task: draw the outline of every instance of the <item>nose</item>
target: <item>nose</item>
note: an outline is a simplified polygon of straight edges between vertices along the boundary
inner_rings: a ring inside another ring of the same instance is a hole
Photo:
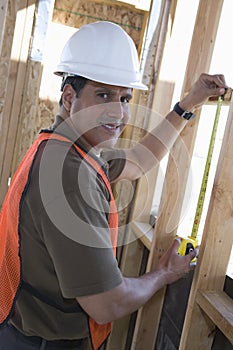
[[[117,101],[119,102],[111,102],[106,105],[107,109],[107,116],[116,120],[122,120],[124,118],[125,114],[126,113],[125,108],[122,103],[123,102]]]

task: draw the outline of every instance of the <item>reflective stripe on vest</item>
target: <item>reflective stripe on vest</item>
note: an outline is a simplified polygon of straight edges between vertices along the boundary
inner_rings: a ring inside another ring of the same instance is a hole
[[[107,189],[110,195],[110,211],[108,219],[114,256],[116,256],[117,233],[118,227],[118,220],[117,211],[110,184],[108,178],[98,162],[79,147],[68,139],[57,134],[51,133],[41,133],[37,139],[30,148],[24,157],[15,174],[8,191],[0,213],[0,303],[0,325],[5,324],[11,316],[22,282],[20,248],[20,234],[19,229],[21,204],[29,183],[30,173],[36,153],[41,142],[50,139],[66,142],[73,146],[81,157],[93,168],[100,177]],[[104,325],[97,324],[93,319],[89,318],[89,325],[93,349],[96,350],[104,343],[111,330],[111,323]]]

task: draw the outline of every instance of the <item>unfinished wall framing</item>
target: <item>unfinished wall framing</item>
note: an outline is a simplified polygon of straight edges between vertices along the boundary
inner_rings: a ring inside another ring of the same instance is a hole
[[[226,224],[232,222],[232,216],[226,217],[221,216],[221,208],[217,209],[220,200],[218,191],[218,196],[214,195],[214,188],[208,214],[217,221],[213,224],[220,230],[214,234],[212,223],[207,220],[199,268],[195,274],[179,350],[196,349],[200,350],[210,349],[213,342],[215,326],[222,327],[222,331],[232,344],[233,321],[232,316],[232,301],[223,291],[223,287],[232,244],[232,236],[230,227]],[[142,261],[143,246],[150,250],[146,270],[149,271],[155,267],[160,257],[174,239],[181,212],[181,207],[187,182],[187,176],[196,136],[200,112],[199,111],[195,120],[189,124],[181,134],[182,140],[185,144],[188,152],[183,153],[181,144],[177,141],[170,153],[166,174],[166,186],[162,194],[160,215],[156,222],[154,230],[149,224],[148,215],[141,216],[137,214],[142,212],[141,204],[143,196],[147,196],[148,190],[148,180],[141,181],[135,200],[133,216],[142,221],[137,223],[132,222],[132,232],[141,239],[142,245],[131,244],[129,248],[125,249],[124,264],[128,270],[130,265],[133,271],[133,261],[137,260],[134,273],[141,267],[136,257]],[[182,95],[186,93],[201,72],[209,70],[213,49],[218,27],[223,1],[216,1],[214,4],[204,0],[200,0],[196,18],[183,87]],[[158,331],[165,292],[161,290],[137,313],[136,318],[132,321],[134,325],[133,338],[130,346],[130,350],[154,349]],[[229,211],[233,204],[230,200],[231,184],[227,186],[224,177],[230,177],[230,168],[223,170],[221,181],[216,174],[216,181],[224,182],[224,191],[221,185],[221,196],[226,195]],[[220,262],[217,258],[216,264],[207,262],[220,251],[218,244],[224,243],[221,228],[227,225],[227,230],[225,243],[226,253],[225,260]],[[162,98],[163,89],[155,89],[154,101]],[[225,137],[228,141],[223,143],[222,156],[226,151],[225,146],[229,141],[229,137],[226,132]],[[172,223],[173,230],[168,230],[168,222]],[[228,124],[230,125],[232,116],[230,111]],[[170,92],[172,98],[172,85]],[[156,176],[156,171],[151,173]],[[159,101],[156,107],[159,108]]]
[[[38,0],[3,0],[0,10],[0,119],[0,165],[0,206],[8,187],[8,183],[24,153],[33,141],[39,130],[52,122],[57,111],[57,103],[48,92],[47,98],[41,97],[41,82],[43,74],[43,61],[32,60],[30,54],[38,7]],[[178,350],[211,350],[214,339],[214,332],[217,326],[233,346],[233,301],[223,290],[226,272],[233,242],[233,181],[232,177],[233,147],[233,109],[231,104],[208,211],[197,268],[194,273],[181,337]],[[195,119],[188,124],[170,152],[166,174],[166,185],[163,189],[159,216],[153,228],[150,221],[152,197],[151,193],[156,184],[158,169],[152,169],[145,177],[131,185],[123,183],[113,189],[125,200],[127,195],[132,198],[120,213],[120,224],[123,228],[118,254],[120,268],[125,276],[137,276],[154,268],[163,252],[167,249],[176,234],[186,187],[188,174],[199,122],[200,110]],[[162,0],[158,23],[151,42],[144,72],[144,81],[149,87],[149,92],[135,92],[133,103],[138,107],[134,109],[133,121],[138,127],[126,129],[121,141],[123,146],[127,147],[128,143],[138,141],[144,134],[146,129],[157,123],[154,117],[153,110],[164,116],[171,107],[175,83],[160,80],[160,71],[165,49],[174,30],[178,5],[183,0]],[[76,28],[96,20],[108,20],[121,24],[133,38],[140,54],[143,48],[144,35],[148,21],[148,14],[129,5],[109,0],[77,0],[56,0],[53,5],[53,22]],[[137,312],[114,323],[112,333],[104,349],[109,350],[162,350],[155,347],[166,293],[165,288],[154,295],[148,303]],[[222,8],[225,0],[195,0],[198,4],[181,95],[185,94],[201,72],[209,71]],[[168,229],[167,222],[172,223],[172,229]],[[186,152],[183,151],[182,143],[186,145]]]

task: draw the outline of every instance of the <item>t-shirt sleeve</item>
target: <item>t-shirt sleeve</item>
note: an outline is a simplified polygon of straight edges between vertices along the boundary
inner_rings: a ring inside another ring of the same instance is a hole
[[[44,206],[44,210],[41,217],[42,232],[45,244],[54,266],[63,296],[67,298],[71,298],[99,293],[112,289],[122,282],[122,276],[113,252],[107,218],[108,218],[109,204],[102,184],[93,171],[85,164],[79,167],[78,172],[75,164],[71,161],[65,170],[63,176],[63,194],[58,194],[55,199],[47,202]]]
[[[108,162],[109,168],[109,177],[111,182],[112,182],[119,177],[125,167],[126,159],[125,153],[123,149],[110,149],[102,152],[102,157]]]

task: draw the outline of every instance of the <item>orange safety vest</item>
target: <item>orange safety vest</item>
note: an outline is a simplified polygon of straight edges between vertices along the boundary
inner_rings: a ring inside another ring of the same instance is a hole
[[[118,218],[116,206],[108,178],[99,164],[90,156],[75,144],[71,143],[69,139],[57,134],[44,132],[40,135],[27,152],[17,170],[12,181],[8,191],[0,213],[0,325],[5,324],[11,317],[15,304],[18,295],[22,286],[21,258],[20,255],[20,217],[21,203],[24,192],[29,184],[29,175],[37,149],[42,142],[49,139],[54,139],[72,144],[75,148],[78,153],[99,175],[107,189],[110,195],[110,204],[109,225],[113,250],[116,257],[116,251],[118,224]],[[107,338],[111,330],[111,323],[104,325],[97,324],[94,320],[89,317],[89,327],[93,349],[97,350]]]

